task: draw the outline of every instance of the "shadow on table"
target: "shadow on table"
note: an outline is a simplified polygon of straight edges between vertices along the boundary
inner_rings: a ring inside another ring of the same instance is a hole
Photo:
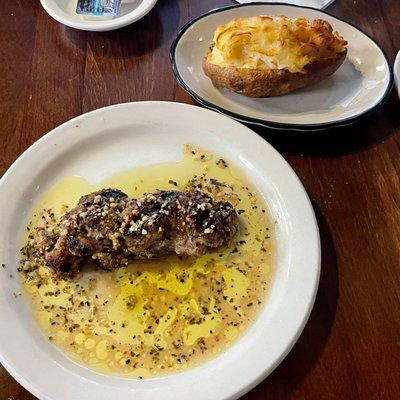
[[[86,32],[80,31],[60,25],[62,39],[64,43],[79,49],[85,53],[89,45],[93,55],[113,59],[121,59],[144,55],[153,53],[153,51],[167,42],[171,42],[179,27],[180,15],[180,10],[177,0],[158,0],[155,6],[146,16],[132,24],[117,30],[105,32]]]
[[[332,237],[328,226],[317,206],[313,204],[319,226],[321,239],[322,259],[320,283],[314,307],[306,326],[298,341],[288,355],[271,375],[250,392],[240,399],[246,400],[270,398],[276,400],[289,398],[291,393],[299,386],[321,356],[328,338],[335,319],[339,289],[336,254]]]
[[[299,153],[310,156],[316,155],[321,156],[332,156],[349,153],[355,153],[367,148],[373,147],[384,141],[394,134],[396,130],[400,125],[399,100],[396,91],[393,90],[387,102],[376,112],[369,116],[363,118],[356,123],[352,125],[316,132],[281,131],[268,129],[262,127],[248,126],[274,146],[279,152],[288,153]]]

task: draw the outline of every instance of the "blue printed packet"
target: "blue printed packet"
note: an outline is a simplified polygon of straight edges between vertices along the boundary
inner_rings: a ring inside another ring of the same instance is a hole
[[[78,0],[76,11],[79,14],[85,15],[104,16],[113,16],[113,17],[117,15],[121,4],[121,0]]]

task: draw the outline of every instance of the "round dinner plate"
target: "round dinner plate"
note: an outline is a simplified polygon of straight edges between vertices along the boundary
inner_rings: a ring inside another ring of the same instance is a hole
[[[311,7],[319,9],[323,9],[327,7],[335,1],[336,0],[285,0],[287,1],[282,1],[282,3],[289,4],[293,4],[303,6]],[[275,3],[274,1],[270,0],[271,1],[253,0],[237,0],[235,1],[242,4],[245,3],[258,2],[271,3]]]
[[[59,22],[67,26],[77,29],[89,31],[108,31],[118,29],[133,23],[147,15],[155,5],[158,0],[127,0],[121,4],[118,16],[113,18],[92,16],[85,16],[76,14],[77,0],[40,0],[43,7],[49,15]]]
[[[199,107],[170,102],[139,102],[111,106],[78,117],[58,127],[35,143],[13,164],[0,181],[0,262],[5,264],[7,268],[0,268],[0,361],[19,383],[41,400],[125,400],[131,398],[137,400],[206,400],[237,399],[266,377],[280,362],[290,350],[299,336],[311,311],[319,281],[320,265],[320,245],[317,223],[308,197],[298,178],[283,158],[263,139],[241,124],[225,116]],[[265,200],[276,223],[277,243],[276,270],[271,290],[265,306],[247,332],[225,352],[205,363],[183,372],[145,380],[129,379],[99,374],[73,362],[49,341],[36,325],[24,296],[15,298],[14,294],[21,290],[16,271],[23,232],[31,208],[46,189],[64,177],[78,175],[93,183],[101,181],[111,174],[143,165],[181,160],[183,144],[198,145],[228,159],[243,171]]]
[[[400,51],[399,51],[396,57],[394,65],[394,73],[396,86],[399,97],[400,97]]]
[[[391,68],[385,54],[375,41],[356,27],[322,10],[278,3],[258,3],[242,4],[212,10],[187,23],[181,30],[171,47],[170,56],[175,76],[179,84],[200,104],[244,122],[279,129],[310,130],[319,130],[352,123],[379,107],[388,97],[393,81]],[[331,76],[316,84],[282,96],[260,99],[247,97],[227,90],[215,87],[203,71],[202,62],[213,40],[213,35],[216,27],[238,17],[248,17],[258,15],[284,15],[290,18],[325,19],[348,41],[348,55],[342,66]]]

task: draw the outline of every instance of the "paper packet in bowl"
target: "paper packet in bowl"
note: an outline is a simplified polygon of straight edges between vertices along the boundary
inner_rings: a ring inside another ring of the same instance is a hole
[[[117,15],[121,4],[121,0],[78,0],[76,11],[79,14],[85,15],[104,16],[111,16],[113,17]]]

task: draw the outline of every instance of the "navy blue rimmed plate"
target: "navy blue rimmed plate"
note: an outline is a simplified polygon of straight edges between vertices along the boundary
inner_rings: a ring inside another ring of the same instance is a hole
[[[180,86],[190,94],[197,102],[206,107],[225,114],[245,123],[254,124],[276,129],[285,129],[307,131],[321,130],[350,124],[371,113],[385,102],[393,85],[393,74],[387,58],[380,46],[369,36],[353,25],[322,10],[278,3],[251,3],[230,6],[213,10],[192,20],[183,26],[171,47],[170,56],[175,76]],[[342,66],[330,77],[314,85],[283,96],[261,99],[251,98],[220,88],[215,87],[202,70],[202,61],[212,41],[213,35],[217,26],[239,17],[249,17],[257,15],[284,15],[290,18],[326,19],[348,42],[348,55]]]

